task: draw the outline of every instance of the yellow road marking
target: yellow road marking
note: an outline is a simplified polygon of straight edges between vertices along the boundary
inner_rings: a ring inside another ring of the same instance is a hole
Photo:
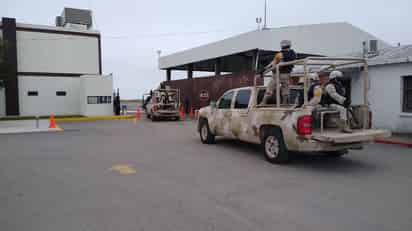
[[[118,165],[113,165],[110,169],[111,171],[115,171],[122,175],[127,175],[136,174],[137,171],[136,170],[133,166],[126,164],[116,164]]]

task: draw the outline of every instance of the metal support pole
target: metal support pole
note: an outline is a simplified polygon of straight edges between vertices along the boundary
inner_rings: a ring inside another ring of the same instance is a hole
[[[277,108],[280,108],[280,69],[278,64],[276,67],[276,100]]]
[[[368,65],[365,61],[364,70],[364,74],[363,72],[364,76],[364,104],[367,105],[368,105],[368,98],[369,84],[368,67]]]
[[[308,73],[307,62],[305,62],[304,65],[304,105],[307,105],[308,103]]]
[[[363,129],[366,129],[367,127],[367,117],[369,117],[368,97],[369,85],[368,67],[367,61],[365,61],[363,77],[364,79],[364,99],[363,122]]]
[[[39,126],[39,116],[37,116],[35,117],[36,121],[36,127],[38,130]]]
[[[255,58],[255,62],[254,71],[255,75],[254,80],[254,87],[258,86],[257,85],[257,74],[259,66],[259,58],[260,50],[257,50]],[[264,79],[264,73],[261,77]]]
[[[171,69],[167,69],[166,72],[166,81],[171,81]]]
[[[216,58],[215,61],[215,76],[220,76],[221,74],[221,62],[220,58]]]
[[[187,77],[188,79],[192,79],[193,77],[193,64],[189,64],[188,67],[187,73]]]

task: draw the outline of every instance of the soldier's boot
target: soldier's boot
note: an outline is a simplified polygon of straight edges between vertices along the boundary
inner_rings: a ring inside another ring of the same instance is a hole
[[[351,129],[349,124],[348,121],[343,120],[339,120],[339,126],[340,130],[344,133],[353,133],[353,130]]]

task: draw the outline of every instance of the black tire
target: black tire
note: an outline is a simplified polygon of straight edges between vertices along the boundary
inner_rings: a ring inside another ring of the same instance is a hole
[[[262,139],[262,143],[261,143],[263,150],[265,159],[269,162],[273,164],[282,164],[288,162],[289,158],[289,154],[285,144],[284,142],[283,135],[280,129],[272,128],[266,128],[263,132]]]
[[[156,116],[152,115],[150,116],[152,121],[154,122],[158,120],[158,118]]]
[[[326,152],[327,156],[333,158],[340,158],[347,154],[348,154],[348,150],[341,150],[339,151],[334,151]]]
[[[150,119],[151,117],[149,113],[146,114],[147,119]]]
[[[215,143],[215,135],[213,135],[210,131],[210,129],[207,120],[203,119],[199,121],[199,132],[200,138],[202,143],[207,144],[211,144]]]

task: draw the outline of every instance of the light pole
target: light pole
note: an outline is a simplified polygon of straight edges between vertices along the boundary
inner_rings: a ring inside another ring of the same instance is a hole
[[[267,0],[265,0],[265,4],[264,15],[264,24],[263,29],[267,29]]]

